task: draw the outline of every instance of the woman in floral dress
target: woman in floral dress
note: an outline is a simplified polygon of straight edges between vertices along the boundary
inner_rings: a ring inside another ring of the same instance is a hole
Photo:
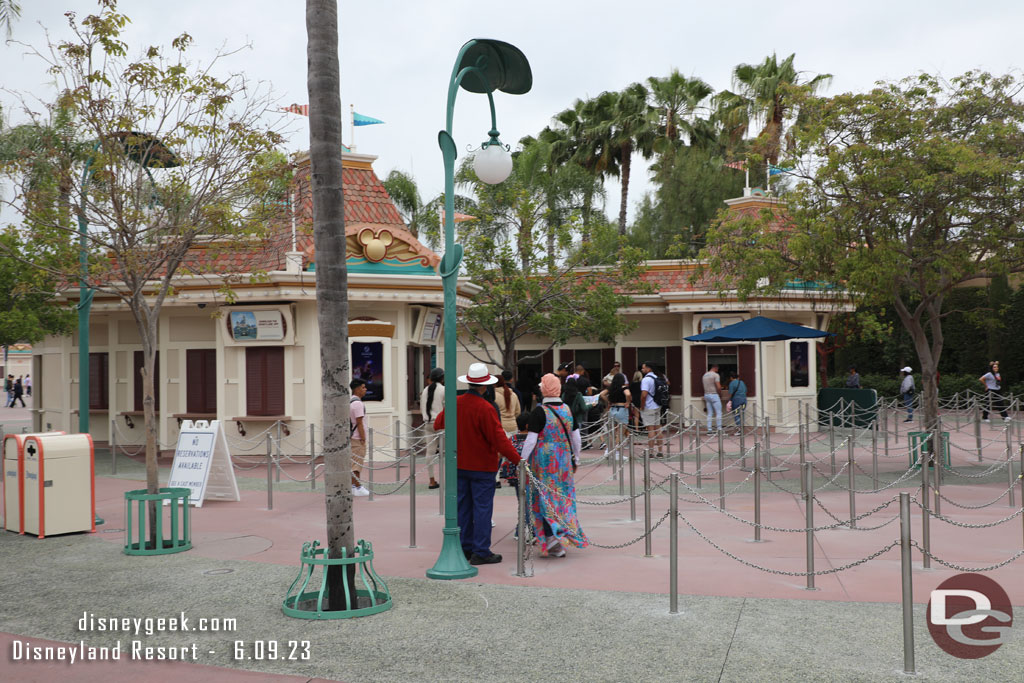
[[[574,476],[580,451],[580,433],[569,408],[561,399],[561,385],[557,376],[549,373],[540,380],[543,400],[530,414],[527,438],[522,451],[522,457],[529,462],[531,475],[538,485],[529,487],[528,501],[533,517],[536,536],[542,541],[541,556],[564,557],[566,553],[563,544],[586,548],[589,541],[580,526],[577,515]]]

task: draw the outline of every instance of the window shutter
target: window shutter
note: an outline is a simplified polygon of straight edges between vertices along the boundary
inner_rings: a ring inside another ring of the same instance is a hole
[[[740,379],[746,384],[748,397],[752,397],[756,396],[757,385],[756,364],[755,358],[756,350],[755,345],[740,345],[737,347],[738,353],[738,374]]]
[[[601,366],[602,364],[601,378],[610,373],[615,359],[615,348],[604,348],[601,352]]]
[[[186,354],[186,412],[193,413],[216,413],[216,349],[187,349]]]
[[[270,414],[266,412],[265,389],[264,383],[265,377],[265,355],[266,347],[246,348],[246,415],[259,415]]]
[[[284,370],[284,347],[267,347],[267,355],[266,376],[264,385],[268,415],[285,415],[285,396],[286,392]]]
[[[702,376],[707,370],[706,365],[707,355],[705,346],[691,346],[691,396],[696,397],[703,396],[703,391]]]
[[[666,373],[670,387],[670,394],[675,395],[684,395],[683,380],[683,350],[681,346],[666,347]]]
[[[624,373],[629,381],[632,381],[633,374],[638,370],[638,363],[637,356],[638,354],[637,347],[624,347],[622,350],[622,368]]]
[[[89,366],[89,410],[104,410],[109,408],[108,379],[108,353],[90,353],[88,358]]]
[[[553,350],[549,349],[542,355],[542,374],[554,373]]]

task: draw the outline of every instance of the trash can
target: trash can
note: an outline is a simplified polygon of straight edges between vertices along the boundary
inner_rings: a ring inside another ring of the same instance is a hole
[[[41,538],[45,536],[95,530],[95,491],[93,442],[90,434],[46,434],[29,436],[24,441],[24,480],[23,484],[24,530]]]
[[[910,443],[910,466],[916,469],[920,469],[919,458],[921,450],[927,448],[929,440],[932,438],[932,434],[928,432],[908,432]],[[938,457],[940,460],[944,458],[946,467],[951,466],[949,437],[949,432],[942,432],[940,439],[941,450]],[[934,467],[934,462],[929,462],[929,467]]]
[[[3,443],[3,498],[4,526],[6,530],[23,534],[24,530],[24,447],[26,438],[40,434],[6,434]],[[62,431],[47,433],[57,435],[64,435]]]

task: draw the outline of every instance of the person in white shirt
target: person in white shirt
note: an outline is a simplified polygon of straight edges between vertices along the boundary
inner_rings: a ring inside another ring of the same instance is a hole
[[[989,423],[989,410],[999,410],[1004,421],[1009,421],[1010,418],[1006,410],[1004,401],[998,392],[1001,390],[1001,375],[999,371],[999,361],[994,361],[989,364],[989,372],[978,379],[985,387],[987,396],[983,403],[982,414],[983,422]]]
[[[902,380],[900,388],[900,392],[903,398],[905,407],[907,408],[907,418],[904,422],[913,422],[913,406],[915,386],[911,368],[907,366],[901,369]]]
[[[648,448],[653,456],[656,449],[658,457],[662,457],[663,442],[661,438],[661,410],[655,398],[657,376],[654,370],[654,364],[645,361],[642,366],[644,376],[641,382],[641,419],[648,432]]]
[[[445,393],[444,380],[445,375],[443,368],[437,367],[432,369],[428,377],[428,385],[421,391],[420,402],[420,409],[424,424],[425,435],[427,439],[427,447],[425,456],[428,463],[429,489],[439,489],[439,484],[435,478],[433,460],[439,453],[441,458],[443,455],[440,451],[440,438],[437,436],[438,432],[433,428],[434,419],[444,408],[444,397]]]
[[[707,430],[710,434],[712,430],[712,418],[714,415],[717,419],[717,427],[718,431],[722,431],[722,426],[721,379],[718,373],[719,366],[713,363],[702,377],[702,382],[707,415]]]
[[[365,406],[361,399],[367,392],[367,384],[365,380],[357,378],[350,381],[350,387],[352,394],[350,401],[350,419],[352,462],[352,495],[361,497],[369,496],[369,491],[362,485],[360,476],[366,453]]]

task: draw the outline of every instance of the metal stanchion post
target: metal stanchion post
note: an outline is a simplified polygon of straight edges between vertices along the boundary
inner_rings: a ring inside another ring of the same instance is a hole
[[[764,463],[764,470],[767,481],[772,481],[772,475],[771,456],[769,430],[770,425],[769,418],[766,414],[764,420],[764,449],[763,453]]]
[[[904,661],[904,673],[911,674],[916,674],[914,647],[912,578],[910,519],[910,506],[909,493],[900,492],[900,529],[903,627]]]
[[[798,427],[799,431],[799,457],[801,477],[800,476],[801,486],[801,497],[805,499],[807,491],[805,485],[805,479],[803,475],[804,467],[806,464],[806,449],[804,439],[804,435],[805,425],[801,422]]]
[[[1009,491],[1008,498],[1009,507],[1014,508],[1016,507],[1015,503],[1013,486],[1015,478],[1011,446],[1008,436],[1007,451],[1007,463]],[[1024,505],[1024,499],[1022,499],[1022,505]]]
[[[1020,486],[1020,490],[1022,505],[1024,505],[1024,446],[1022,444],[1020,454],[1020,460],[1019,464],[1020,468],[1020,474],[1018,479]],[[1022,515],[1022,522],[1024,522],[1024,515]]]
[[[921,468],[922,475],[921,479],[922,495],[922,551],[923,567],[926,569],[930,568],[930,559],[926,551],[930,550],[930,517],[929,510],[930,504],[928,468],[931,466],[933,453],[926,441],[922,440],[921,446],[918,457],[918,462]]]
[[[410,471],[409,484],[410,494],[409,498],[410,518],[410,548],[416,548],[416,450],[414,447],[410,447]]]
[[[445,481],[444,470],[445,466],[444,433],[442,430],[438,435],[439,440],[438,461],[438,477],[436,481],[440,484],[438,489],[439,515],[444,517],[445,513]],[[526,487],[525,480],[520,479],[520,487]]]
[[[652,551],[651,514],[651,488],[650,465],[650,451],[645,449],[644,454],[643,468],[644,484],[644,495],[645,557],[653,557]]]
[[[273,481],[272,474],[273,468],[272,445],[272,436],[268,433],[266,437],[267,453],[266,452],[267,462],[267,484],[268,510],[273,510]]]
[[[368,501],[374,501],[374,488],[373,484],[374,476],[374,431],[372,427],[367,430],[367,442],[366,446],[367,454],[367,468],[366,487],[369,492]]]
[[[847,462],[848,474],[849,502],[850,520],[850,528],[854,529],[856,524],[855,519],[855,460],[854,447],[855,449],[855,440],[852,428],[848,441],[848,464]]]
[[[941,501],[940,496],[941,474],[943,465],[941,456],[932,468],[934,474],[933,487],[934,496],[933,497],[933,509],[936,514],[941,514]],[[942,445],[947,449],[949,446],[948,441]]]
[[[669,579],[670,587],[670,614],[678,614],[678,503],[679,475],[673,472],[670,483],[670,575]]]
[[[282,464],[281,466],[282,454],[281,444],[282,438],[282,423],[279,419],[276,424],[277,428],[276,449],[277,453],[276,462],[276,468],[275,479],[278,484],[281,480],[281,474]]]
[[[981,462],[983,458],[982,457],[981,425],[981,418],[980,407],[976,402],[975,407],[975,436],[978,461]]]
[[[835,478],[836,472],[836,467],[835,456],[836,452],[835,439],[835,429],[833,417],[833,412],[828,412],[829,420],[829,443],[831,467],[831,476]]]
[[[683,471],[684,463],[684,452],[685,448],[684,443],[684,434],[685,430],[684,425],[684,416],[680,412],[679,419],[678,445],[679,447],[679,462],[680,470]]]
[[[760,506],[761,492],[760,471],[761,473],[760,456],[760,444],[755,442],[754,447],[754,464],[753,471],[754,483],[754,525],[755,541],[761,541],[761,529],[760,525],[761,517],[761,510]]]
[[[629,474],[630,513],[630,521],[636,521],[636,509],[635,486],[635,459],[631,452],[628,466]],[[646,458],[647,448],[643,450]]]
[[[118,420],[111,420],[111,474],[118,474],[118,441],[117,437],[118,433]],[[3,443],[2,435],[0,435],[0,443]]]
[[[815,590],[814,561],[814,520],[813,497],[813,471],[809,463],[803,463],[801,470],[801,478],[803,482],[803,487],[806,492],[805,498],[806,562],[807,571],[806,590]]]
[[[746,421],[745,416],[746,408],[746,404],[742,404],[740,408],[739,442],[741,453],[745,451],[745,427]]]
[[[719,431],[718,444],[718,468],[719,490],[719,506],[723,511],[725,508],[725,484],[724,447],[722,434]]]
[[[872,473],[873,487],[877,490],[879,486],[878,475],[878,430],[879,426],[877,418],[872,423],[871,429],[872,445]]]
[[[695,425],[696,440],[695,445],[695,472],[696,488],[702,488],[701,478],[702,462],[701,463],[702,455],[701,450],[700,427],[699,423]]]
[[[517,539],[517,564],[516,577],[526,577],[525,560],[528,531],[526,527],[526,509],[527,503],[528,477],[526,469],[528,465],[526,460],[521,460],[518,466],[519,489],[518,496]]]
[[[884,454],[887,458],[889,455],[889,437],[888,418],[889,412],[887,408],[883,411],[883,425],[884,429],[883,434],[883,438]]]
[[[894,445],[898,447],[899,443],[900,433],[899,434],[900,426],[900,416],[899,405],[897,402],[897,408],[893,416],[894,441]]]
[[[315,424],[311,422],[310,427],[310,476],[311,490],[316,490],[316,475],[315,462],[316,458],[315,447]]]
[[[394,424],[394,430],[393,434],[394,446],[395,472],[395,481],[400,482],[401,458],[401,422],[395,417]]]

